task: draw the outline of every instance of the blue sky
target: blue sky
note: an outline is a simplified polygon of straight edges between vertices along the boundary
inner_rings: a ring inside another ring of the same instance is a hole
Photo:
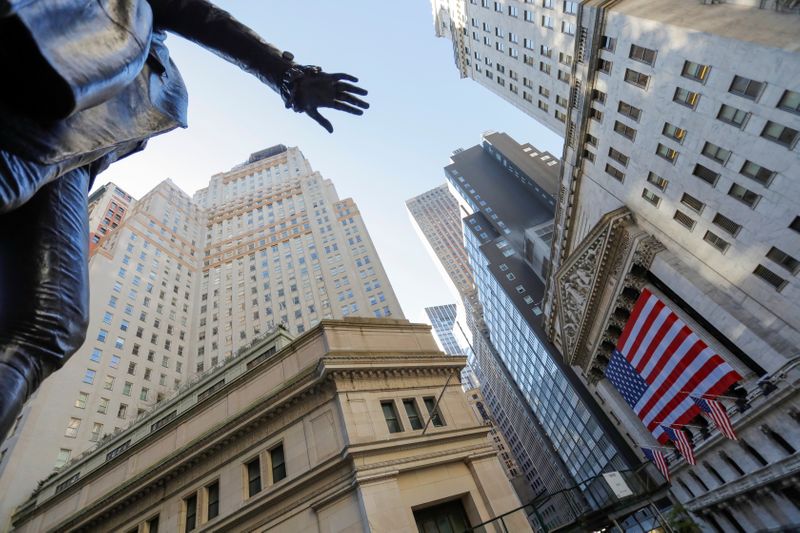
[[[330,110],[322,110],[336,128],[331,136],[308,117],[285,110],[279,96],[253,78],[200,47],[173,35],[166,41],[189,89],[189,129],[175,131],[151,140],[146,150],[114,165],[97,179],[98,184],[113,181],[137,198],[167,177],[190,194],[207,184],[209,177],[245,160],[250,153],[278,143],[299,147],[317,171],[334,182],[341,198],[352,197],[357,202],[407,318],[424,320],[423,307],[451,303],[451,296],[409,222],[403,201],[444,182],[443,170],[453,149],[477,145],[484,130],[505,131],[521,142],[527,142],[560,155],[562,139],[470,79],[460,79],[452,57],[451,41],[435,38],[430,3],[422,0],[385,2],[361,0],[308,0],[287,2],[219,1],[220,5],[280,49],[292,51],[299,63],[320,65],[328,72],[348,72],[360,78],[360,85],[369,90],[370,109],[361,118]]]

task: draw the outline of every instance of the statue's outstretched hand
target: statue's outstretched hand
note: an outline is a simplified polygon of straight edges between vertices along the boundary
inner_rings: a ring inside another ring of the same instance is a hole
[[[328,107],[356,115],[363,115],[363,109],[369,109],[369,104],[355,95],[367,95],[367,91],[353,84],[358,82],[357,78],[344,73],[324,73],[319,67],[305,66],[299,66],[291,69],[284,78],[281,89],[281,93],[287,106],[298,112],[304,112],[329,132],[333,133],[333,127],[329,120],[320,114],[318,108],[323,107]]]

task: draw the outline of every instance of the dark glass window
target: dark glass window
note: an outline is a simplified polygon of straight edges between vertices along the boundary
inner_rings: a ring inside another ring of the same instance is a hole
[[[434,397],[425,397],[423,400],[426,408],[430,416],[432,424],[436,427],[440,427],[446,425],[441,415],[440,411],[436,405],[436,401]]]
[[[246,465],[248,480],[248,497],[251,497],[261,491],[262,486],[261,483],[261,471],[260,458],[256,457]]]
[[[403,432],[402,426],[400,421],[393,401],[390,400],[381,402],[381,407],[390,433]]]
[[[284,452],[282,444],[270,450],[270,457],[272,473],[272,483],[278,482],[286,477],[286,467],[284,457]]]
[[[404,399],[403,402],[404,408],[412,428],[414,430],[422,429],[423,425],[421,421],[415,400],[413,398],[409,399]]]
[[[192,531],[196,528],[197,522],[197,495],[193,495],[185,500],[186,514],[186,520],[185,525],[184,532],[188,532]]]
[[[219,482],[215,482],[206,487],[207,493],[207,515],[209,521],[219,515]]]

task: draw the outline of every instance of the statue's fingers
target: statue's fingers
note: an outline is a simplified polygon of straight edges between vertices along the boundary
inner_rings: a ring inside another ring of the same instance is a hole
[[[363,110],[345,103],[336,101],[329,106],[335,109],[349,113],[355,115],[363,115]]]
[[[338,79],[345,80],[355,83],[357,83],[359,79],[351,75],[344,73],[332,73],[331,76]]]
[[[317,109],[312,109],[307,111],[308,115],[330,133],[334,132],[333,131],[333,127],[329,120],[328,120],[319,113]]]
[[[361,108],[366,109],[370,108],[370,104],[358,98],[347,93],[342,93],[337,96],[336,100],[343,101]]]
[[[348,83],[342,82],[338,82],[336,86],[337,91],[349,92],[360,95],[367,95],[368,91],[357,86]]]

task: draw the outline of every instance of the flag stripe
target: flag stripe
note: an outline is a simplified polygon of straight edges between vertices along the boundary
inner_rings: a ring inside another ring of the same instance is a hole
[[[629,318],[618,341],[618,347],[626,344],[627,340],[634,328],[634,326],[638,319],[643,309],[649,300],[643,296],[650,296],[650,291],[645,288],[636,302]]]

